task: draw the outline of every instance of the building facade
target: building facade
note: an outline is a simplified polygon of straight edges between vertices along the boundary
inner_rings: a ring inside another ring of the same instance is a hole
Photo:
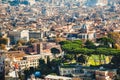
[[[8,34],[9,39],[10,37],[10,42],[13,43],[15,43],[19,40],[29,41],[29,30],[12,30],[14,31],[9,31]]]

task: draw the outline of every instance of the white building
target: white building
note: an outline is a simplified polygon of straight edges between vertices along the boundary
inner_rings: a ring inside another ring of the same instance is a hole
[[[91,29],[91,27],[89,25],[83,24],[79,34],[78,33],[78,38],[88,40],[86,39],[92,40],[96,39],[96,31]]]
[[[8,36],[10,37],[10,41],[12,41],[16,42],[21,39],[27,41],[29,41],[29,30],[12,30],[14,31],[9,31]]]
[[[37,59],[33,59],[35,60],[21,60],[14,63],[18,64],[18,66],[22,69],[33,67],[36,68],[34,67],[38,67],[39,63],[39,60]]]
[[[104,6],[108,4],[108,0],[97,0],[97,4],[96,5]]]
[[[30,5],[31,5],[35,4],[35,0],[28,0]]]
[[[11,71],[11,73],[10,71],[8,75],[10,76],[8,77],[17,78],[20,76],[18,76],[18,72],[16,71]]]
[[[71,80],[73,79],[69,77],[59,76],[51,75],[47,75],[45,78],[45,80]]]
[[[81,72],[81,70],[82,66],[77,64],[75,65],[72,64],[68,65],[61,65],[59,68],[59,72],[61,76],[69,75],[80,74]]]

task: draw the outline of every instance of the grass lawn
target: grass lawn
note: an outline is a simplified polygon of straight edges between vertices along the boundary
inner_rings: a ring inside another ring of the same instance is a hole
[[[98,55],[92,55],[89,59],[87,64],[90,65],[100,65],[100,60]],[[106,63],[106,64],[110,62],[109,59],[109,57],[107,56],[102,55],[101,58],[101,60],[102,64]]]

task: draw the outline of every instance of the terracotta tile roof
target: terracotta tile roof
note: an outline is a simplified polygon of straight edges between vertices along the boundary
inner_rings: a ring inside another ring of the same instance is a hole
[[[22,51],[10,51],[6,53],[6,57],[11,58],[15,57],[16,58],[22,57],[28,55],[26,54]]]

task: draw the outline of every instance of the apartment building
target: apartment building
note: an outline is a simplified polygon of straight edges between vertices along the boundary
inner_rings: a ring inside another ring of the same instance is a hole
[[[60,75],[64,76],[71,75],[76,74],[77,72],[77,74],[81,73],[82,66],[77,64],[70,64],[68,65],[63,65],[59,66],[59,71]],[[77,75],[75,75],[75,76],[76,76]]]
[[[23,69],[27,68],[34,67],[34,68],[39,66],[39,59],[44,59],[46,62],[47,58],[47,57],[51,57],[49,58],[52,59],[52,55],[47,54],[45,53],[41,53],[43,54],[34,55],[30,55],[24,56],[22,60],[17,60],[13,62],[14,65],[17,64],[19,68]]]
[[[33,60],[21,60],[14,63],[15,64],[17,64],[20,69],[23,69],[32,67],[36,68],[34,67],[38,67],[39,63],[39,59],[35,59]]]
[[[30,31],[29,34],[29,39],[33,38],[36,39],[42,39],[43,37],[43,32],[39,31]]]
[[[47,53],[43,53],[35,55],[28,55],[26,54],[22,51],[11,51],[7,53],[6,52],[6,57],[5,61],[8,62],[9,65],[14,68],[14,67],[23,69],[33,67],[37,67],[39,64],[39,59],[41,59],[41,58],[45,60],[46,61],[48,56],[49,57],[50,57],[51,60],[53,58],[52,54]]]

